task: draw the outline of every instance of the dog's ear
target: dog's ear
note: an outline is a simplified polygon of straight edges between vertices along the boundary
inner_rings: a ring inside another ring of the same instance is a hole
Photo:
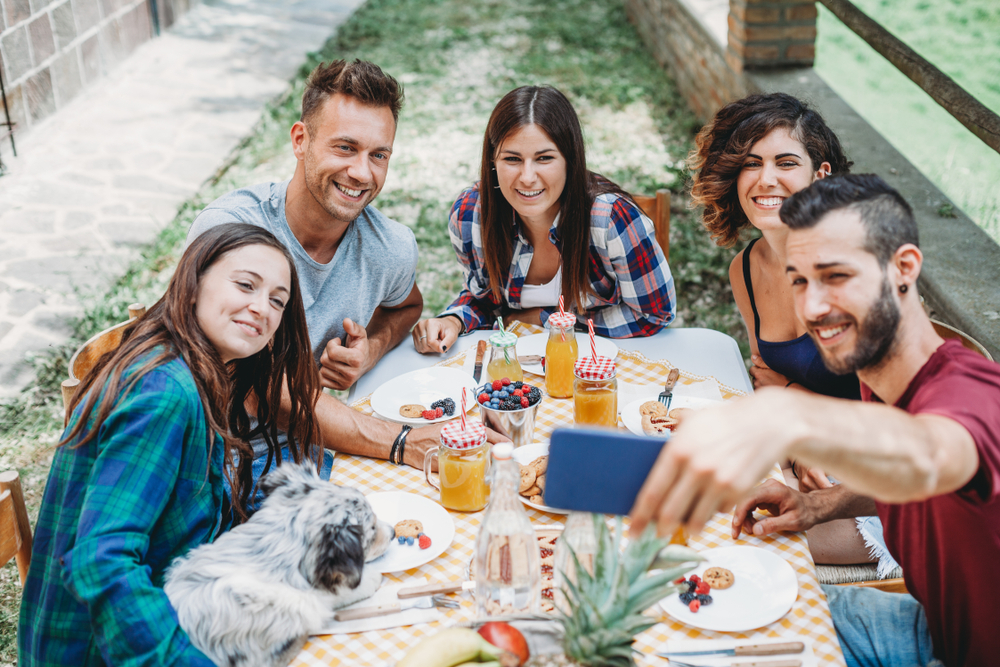
[[[274,467],[260,480],[260,486],[265,496],[270,496],[276,489],[291,485],[302,487],[297,490],[305,496],[310,490],[308,482],[318,478],[313,467],[306,468],[288,461]],[[294,495],[295,488],[289,491]]]
[[[352,524],[341,524],[336,526],[328,525],[323,527],[316,560],[316,580],[318,586],[332,591],[341,586],[353,589],[359,585],[365,560],[363,544],[363,533],[360,526]]]

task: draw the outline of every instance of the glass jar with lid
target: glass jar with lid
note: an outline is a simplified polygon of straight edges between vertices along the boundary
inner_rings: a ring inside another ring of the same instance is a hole
[[[555,398],[568,398],[573,396],[574,368],[578,354],[578,345],[575,335],[576,316],[571,313],[553,313],[547,320],[549,331],[545,357],[545,375],[546,391],[549,396]]]
[[[429,449],[425,454],[424,461],[425,480],[433,487],[439,490],[441,505],[451,510],[463,512],[476,512],[485,508],[490,499],[490,491],[487,480],[490,469],[490,446],[487,441],[486,428],[480,421],[468,420],[463,429],[463,421],[459,419],[446,423],[440,433],[440,446]],[[438,461],[438,485],[431,478],[432,461],[436,452]]]
[[[616,365],[613,359],[600,356],[590,356],[577,361],[574,368],[574,420],[576,425],[586,425],[616,427],[618,422]]]
[[[517,358],[516,344],[518,339],[517,335],[507,332],[498,332],[491,335],[488,340],[490,347],[490,360],[487,367],[487,375],[490,380],[500,380],[507,377],[511,382],[523,381],[523,373]]]

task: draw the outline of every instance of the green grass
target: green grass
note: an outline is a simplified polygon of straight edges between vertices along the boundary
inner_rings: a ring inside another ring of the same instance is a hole
[[[59,389],[70,353],[93,333],[125,319],[129,303],[153,304],[162,294],[180,254],[188,227],[203,206],[223,193],[254,183],[287,178],[295,167],[288,144],[288,128],[297,119],[305,76],[322,60],[354,57],[375,61],[405,84],[407,100],[401,115],[387,183],[376,204],[384,213],[412,227],[421,250],[417,281],[425,297],[425,316],[435,315],[458,294],[462,276],[447,237],[447,216],[456,195],[476,179],[483,132],[491,109],[503,94],[521,84],[551,84],[566,92],[577,108],[586,132],[589,165],[636,193],[650,193],[665,186],[675,192],[671,237],[671,263],[679,301],[677,325],[715,328],[734,336],[748,356],[746,334],[732,300],[726,271],[734,251],[716,248],[699,224],[696,214],[686,209],[684,159],[691,148],[696,122],[677,93],[674,84],[642,47],[618,0],[368,0],[319,52],[310,56],[290,84],[288,94],[265,109],[258,124],[212,181],[181,207],[177,216],[105,294],[80,295],[85,314],[74,323],[74,338],[61,349],[34,359],[38,381],[18,398],[0,406],[0,469],[19,469],[33,522],[63,415]],[[13,563],[0,570],[0,664],[16,662],[15,626],[19,592]]]
[[[1000,243],[1000,155],[971,133],[921,89],[864,42],[819,4],[816,70],[853,107],[948,196],[961,209]],[[1000,4],[993,0],[854,0],[856,5],[949,76],[995,113],[1000,113]]]

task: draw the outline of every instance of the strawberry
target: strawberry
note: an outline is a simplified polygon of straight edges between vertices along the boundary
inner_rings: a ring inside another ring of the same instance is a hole
[[[683,583],[687,580],[683,576],[673,581],[674,585],[678,585]]]
[[[494,380],[492,384],[492,387],[494,391],[499,391],[502,389],[503,385],[502,380],[497,379],[499,380]]]
[[[505,377],[506,378],[502,378],[501,383],[502,386],[508,386],[512,383],[510,379]]]
[[[425,534],[420,534],[418,539],[419,547],[422,549],[428,549],[431,545],[431,539]]]
[[[701,605],[699,600],[695,599],[690,602],[688,606],[692,613],[697,613]]]
[[[490,400],[490,395],[486,394],[487,393],[483,393],[478,396],[478,402],[482,404],[488,403]]]
[[[434,420],[437,416],[437,410],[424,410],[422,413],[422,417],[427,420]]]
[[[695,593],[699,595],[705,595],[710,593],[711,589],[710,585],[704,581],[700,581],[695,589]]]
[[[528,398],[526,398],[522,397],[520,403],[522,408],[526,408],[529,407],[530,403]]]

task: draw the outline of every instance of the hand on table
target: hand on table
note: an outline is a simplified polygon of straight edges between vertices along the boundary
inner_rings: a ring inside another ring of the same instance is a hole
[[[320,378],[323,387],[341,390],[349,389],[370,367],[370,350],[366,329],[349,319],[345,319],[343,323],[346,335],[346,344],[342,344],[340,337],[331,339],[326,346],[320,360]]]
[[[759,355],[751,355],[751,366],[748,371],[753,379],[753,384],[755,388],[760,388],[770,386],[786,387],[789,382],[788,378],[776,372],[769,368]]]
[[[741,532],[751,535],[761,536],[780,531],[798,532],[809,530],[818,523],[807,494],[795,490],[773,479],[769,479],[752,491],[751,495],[739,503],[735,508],[732,521],[732,539],[738,538]],[[772,517],[758,519],[753,516],[754,509],[766,510]]]
[[[411,332],[414,347],[420,354],[439,353],[446,352],[454,343],[462,331],[463,326],[459,319],[450,315],[441,317],[425,319],[418,322]]]
[[[426,452],[440,445],[440,431],[446,422],[441,422],[436,424],[415,428],[408,433],[404,452],[404,463],[419,470],[423,470],[424,460]],[[486,429],[487,441],[492,444],[511,441],[507,438],[488,427]],[[432,470],[436,470],[436,459],[432,463]]]

